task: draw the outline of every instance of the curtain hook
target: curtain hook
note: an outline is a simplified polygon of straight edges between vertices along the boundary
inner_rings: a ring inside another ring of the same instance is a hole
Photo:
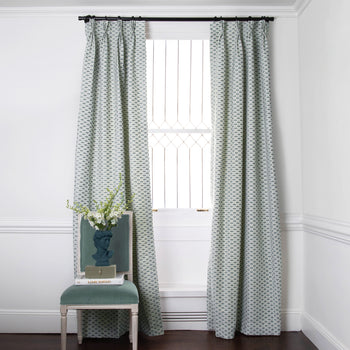
[[[133,35],[135,35],[135,29],[136,25],[135,18],[136,17],[132,16],[131,23]]]
[[[267,40],[268,25],[268,21],[264,20],[266,21],[262,22],[263,28],[263,34],[266,40]]]
[[[221,21],[220,19],[221,23],[221,31],[219,39],[220,41],[222,37],[223,37],[224,33],[224,20],[222,20],[222,15],[221,17]]]

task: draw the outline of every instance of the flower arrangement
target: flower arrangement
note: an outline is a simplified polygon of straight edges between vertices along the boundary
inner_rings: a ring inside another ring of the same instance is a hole
[[[72,210],[77,213],[82,214],[86,220],[88,220],[91,226],[97,230],[109,230],[118,224],[118,220],[122,217],[123,213],[128,209],[133,199],[134,195],[132,197],[129,201],[125,202],[123,198],[123,193],[119,193],[122,185],[121,175],[120,180],[118,186],[113,190],[107,189],[108,195],[105,202],[100,201],[99,203],[94,200],[96,207],[96,211],[91,211],[88,207],[81,204],[75,201],[72,207],[69,203],[69,200],[67,200],[67,208]],[[114,203],[116,196],[121,199],[115,204]]]

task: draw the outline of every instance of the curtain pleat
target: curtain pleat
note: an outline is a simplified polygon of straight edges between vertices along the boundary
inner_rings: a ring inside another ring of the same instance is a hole
[[[147,112],[145,22],[119,21],[114,22],[90,20],[86,25],[86,35],[87,41],[83,69],[76,153],[74,200],[94,209],[94,200],[98,201],[106,199],[107,188],[111,189],[117,185],[121,173],[124,184],[124,190],[127,201],[135,193],[132,205],[134,230],[133,254],[134,258],[134,281],[138,288],[140,297],[139,314],[139,329],[148,335],[158,335],[163,334],[153,232],[148,145]],[[103,337],[108,338],[119,337],[129,330],[129,316],[126,310],[91,310],[83,312],[83,334],[87,337]],[[75,215],[73,224],[74,232],[75,274],[77,267],[77,219]]]
[[[236,330],[247,335],[279,335],[281,327],[281,254],[278,200],[272,142],[272,128],[270,90],[269,55],[267,35],[268,23],[262,20],[242,22],[215,22],[211,24],[210,50],[211,60],[212,112],[213,139],[212,146],[212,197],[213,208],[211,249],[208,273],[208,327],[216,332],[216,336],[228,339],[234,338]]]

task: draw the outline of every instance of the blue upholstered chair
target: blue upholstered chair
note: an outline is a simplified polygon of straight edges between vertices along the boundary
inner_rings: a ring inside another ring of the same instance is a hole
[[[132,349],[137,350],[138,332],[138,306],[139,298],[137,288],[133,283],[132,266],[132,212],[126,212],[120,220],[117,227],[112,228],[113,235],[110,245],[110,249],[114,250],[114,254],[110,262],[117,265],[117,272],[123,272],[127,278],[122,285],[73,285],[68,288],[62,293],[60,302],[61,322],[61,350],[66,350],[67,314],[68,310],[77,310],[77,318],[78,340],[80,345],[83,339],[82,332],[82,310],[97,309],[130,309],[130,315],[129,338],[133,345]],[[79,217],[78,230],[79,234],[78,241],[79,246],[78,249],[78,273],[85,270],[86,265],[94,265],[94,261],[92,255],[96,250],[94,247],[93,238],[94,230],[87,221]]]

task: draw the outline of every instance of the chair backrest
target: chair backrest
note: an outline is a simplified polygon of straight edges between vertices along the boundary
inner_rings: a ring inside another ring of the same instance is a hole
[[[125,273],[130,281],[132,281],[132,223],[132,211],[127,211],[119,220],[117,226],[112,228],[112,237],[110,243],[109,250],[113,250],[114,254],[110,260],[110,264],[115,264],[117,267],[117,272],[121,272]],[[95,260],[91,257],[96,251],[94,244],[93,238],[95,231],[95,229],[91,227],[88,221],[84,219],[82,215],[79,215],[78,220],[78,273],[84,272],[87,265],[95,265]]]

